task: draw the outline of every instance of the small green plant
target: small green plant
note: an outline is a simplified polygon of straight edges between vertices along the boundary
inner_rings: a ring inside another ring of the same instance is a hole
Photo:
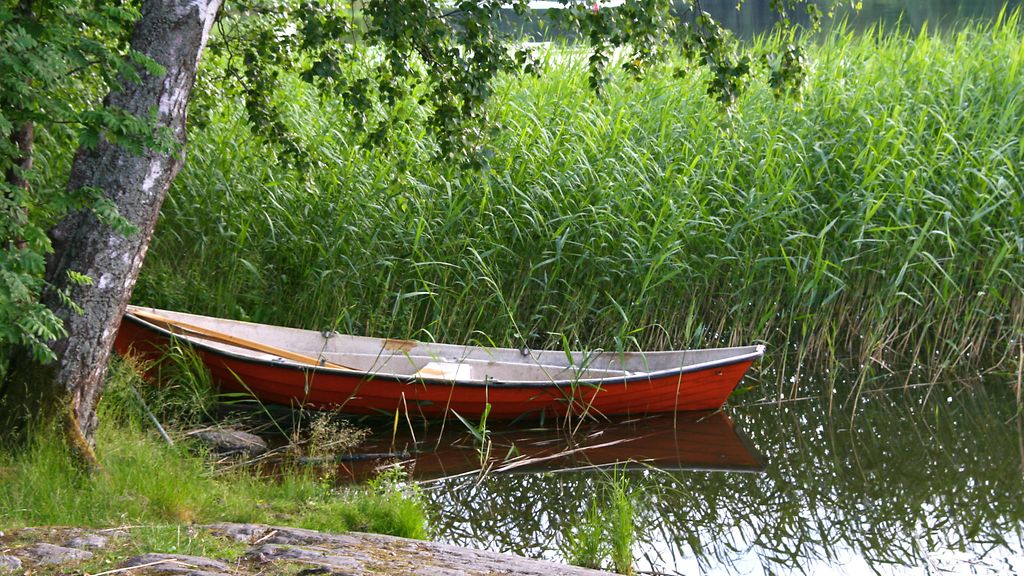
[[[366,489],[346,488],[335,504],[337,515],[335,519],[342,521],[347,530],[382,533],[417,539],[427,539],[429,532],[423,500],[417,484],[409,481],[404,470],[398,466],[387,469],[368,483]],[[324,514],[318,514],[318,518],[326,518]]]
[[[606,554],[607,545],[604,540],[604,519],[596,498],[591,500],[584,514],[579,519],[579,524],[570,527],[563,540],[563,555],[570,564],[588,568],[599,569]]]
[[[571,564],[591,568],[601,568],[606,559],[610,559],[612,565],[616,571],[622,574],[634,574],[633,546],[636,540],[635,510],[628,477],[617,469],[610,477],[603,477],[596,493],[590,501],[578,524],[570,526],[563,536],[563,554]]]
[[[610,490],[611,508],[607,525],[611,551],[611,557],[615,570],[621,574],[633,574],[634,559],[633,554],[633,546],[636,538],[635,515],[629,480],[625,475],[616,471]]]
[[[487,426],[487,421],[491,408],[491,404],[487,403],[478,423],[474,424],[464,417],[456,412],[453,412],[467,430],[474,437],[474,444],[478,454],[481,470],[485,471],[491,455],[492,447],[492,440],[490,436],[490,431]]]
[[[331,412],[318,412],[312,417],[308,432],[308,437],[304,442],[307,447],[306,451],[310,456],[323,459],[327,459],[352,450],[364,441],[369,434],[369,430],[354,427],[337,413]]]

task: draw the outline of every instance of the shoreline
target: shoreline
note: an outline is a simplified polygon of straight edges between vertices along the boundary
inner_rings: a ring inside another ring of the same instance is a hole
[[[557,575],[572,576],[594,576],[609,573],[512,555],[385,535],[354,532],[336,533],[262,524],[219,523],[204,525],[168,525],[159,528],[177,536],[173,544],[167,541],[152,543],[142,531],[154,527],[130,526],[101,529],[62,527],[30,527],[0,533],[0,574],[45,574],[80,573],[94,576],[120,574],[186,574],[198,576],[235,576],[289,574],[431,574],[495,574],[529,576]]]

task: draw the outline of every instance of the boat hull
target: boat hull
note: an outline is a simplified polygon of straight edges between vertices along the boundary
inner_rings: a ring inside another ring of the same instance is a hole
[[[264,402],[357,414],[393,414],[397,412],[431,418],[458,415],[470,418],[481,417],[490,405],[489,417],[500,419],[565,415],[632,416],[683,411],[716,410],[722,406],[756,358],[748,358],[695,370],[681,369],[673,373],[603,379],[599,382],[555,383],[544,385],[533,383],[433,381],[418,378],[356,373],[319,366],[270,362],[226,353],[199,343],[193,346],[222,391],[249,393]],[[132,354],[157,361],[176,335],[127,313],[115,341],[115,348],[121,355]]]

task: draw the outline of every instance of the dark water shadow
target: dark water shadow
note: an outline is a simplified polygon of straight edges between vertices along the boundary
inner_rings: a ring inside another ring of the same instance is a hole
[[[372,476],[385,466],[401,466],[414,479],[424,482],[490,475],[596,471],[605,469],[713,470],[759,472],[764,470],[764,457],[754,449],[728,416],[721,412],[653,416],[616,422],[586,422],[571,429],[501,424],[475,433],[458,421],[421,423],[419,431],[403,426],[393,433],[380,432],[363,443],[359,451],[371,454],[392,454],[389,459],[360,459],[340,464],[338,477],[350,481],[360,481]]]

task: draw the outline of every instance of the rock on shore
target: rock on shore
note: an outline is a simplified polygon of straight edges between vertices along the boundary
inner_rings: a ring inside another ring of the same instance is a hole
[[[103,570],[87,570],[93,573],[112,569],[123,575],[214,576],[410,575],[421,576],[462,575],[477,576],[503,575],[512,576],[587,576],[607,573],[515,556],[411,539],[364,533],[328,533],[296,528],[250,524],[221,523],[206,526],[184,527],[191,537],[199,533],[219,539],[233,552],[222,558],[160,553],[139,553],[138,544],[132,542],[131,529],[97,530],[42,528],[17,530],[0,537],[0,574],[60,574],[80,572],[90,562],[104,566]]]

